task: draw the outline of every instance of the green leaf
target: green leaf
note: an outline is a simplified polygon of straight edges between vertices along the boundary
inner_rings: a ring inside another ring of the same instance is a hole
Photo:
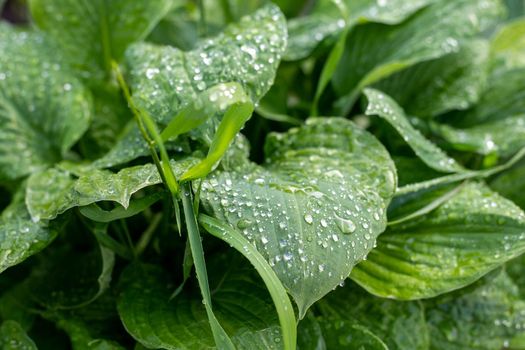
[[[85,78],[100,80],[107,76],[111,71],[111,60],[120,61],[127,46],[131,43],[142,39],[151,31],[156,24],[168,11],[171,5],[171,0],[151,0],[147,1],[121,0],[110,1],[102,0],[30,0],[30,7],[32,16],[38,26],[50,36],[58,42],[63,53],[74,68]]]
[[[379,237],[377,248],[371,251],[366,261],[362,262],[353,271],[350,277],[370,292],[379,296],[403,299],[415,299],[432,297],[467,285],[509,260],[525,252],[525,214],[511,202],[488,189],[486,185],[472,183],[465,186],[451,199],[430,213],[388,228],[384,234]]]
[[[216,348],[201,298],[184,292],[170,301],[169,277],[161,268],[156,266],[135,264],[127,268],[121,276],[122,293],[118,301],[118,309],[123,323],[128,332],[147,348],[178,349]],[[282,342],[274,309],[266,290],[253,277],[253,272],[249,269],[239,267],[238,263],[232,266],[230,261],[222,261],[215,269],[217,273],[209,275],[217,282],[223,279],[213,290],[214,308],[217,316],[237,347],[241,349],[267,349],[272,347],[279,348]],[[225,262],[229,268],[224,269]]]
[[[503,15],[503,6],[498,0],[478,1],[465,0],[451,1],[442,0],[420,11],[409,19],[399,25],[369,24],[358,26],[351,32],[347,39],[347,45],[339,66],[334,75],[333,84],[335,91],[342,97],[340,104],[345,113],[349,110],[361,89],[389,76],[396,72],[407,68],[417,63],[437,58],[458,51],[462,41],[492,26]],[[385,46],[385,38],[388,38],[388,44]],[[467,20],[464,14],[468,14]]]
[[[219,35],[211,39],[205,40],[192,51],[184,52],[174,48],[144,44],[133,45],[127,53],[126,58],[130,72],[131,87],[135,101],[159,122],[166,124],[183,108],[196,99],[201,92],[221,83],[236,82],[241,85],[248,96],[255,102],[265,94],[272,84],[277,67],[286,45],[286,29],[284,16],[275,5],[267,5],[251,15],[242,18],[239,23],[231,24]]]
[[[3,322],[0,327],[0,348],[7,350],[36,350],[37,348],[35,344],[31,339],[24,331],[19,324],[14,321],[9,320]]]
[[[404,112],[394,100],[388,96],[377,90],[368,88],[363,91],[368,101],[365,115],[377,115],[386,120],[389,124],[393,126],[424,163],[435,170],[443,172],[459,172],[465,169],[453,159],[447,156],[444,152],[431,142],[424,137],[421,133],[410,124]]]
[[[486,86],[487,80],[488,56],[489,52],[487,43],[481,39],[466,43],[457,52],[448,54],[437,59],[422,62],[396,73],[374,85],[375,88],[384,92],[393,98],[405,111],[409,115],[425,118],[429,118],[454,109],[465,109],[477,102]]]
[[[461,350],[465,349],[488,350],[498,350],[508,348],[509,340],[515,335],[523,332],[522,328],[525,322],[525,303],[518,298],[517,288],[503,271],[496,271],[474,285],[462,290],[434,299],[425,302],[426,316],[430,331],[431,349]]]
[[[336,322],[339,321],[348,324],[357,324],[373,331],[387,346],[389,350],[427,350],[429,346],[429,336],[423,306],[420,302],[401,302],[375,297],[360,288],[353,283],[348,283],[343,287],[331,293],[318,304],[322,317]],[[351,329],[346,330],[341,327],[339,332],[342,336],[353,333]]]
[[[336,6],[337,1],[329,0],[316,1],[316,5],[311,14],[304,16],[293,18],[288,21],[289,42],[285,56],[285,60],[296,60],[303,59],[310,55],[319,44],[327,38],[340,34],[345,27],[345,21],[349,29],[359,23],[374,22],[392,24],[400,23],[416,11],[421,8],[432,2],[434,0],[424,0],[406,1],[398,0],[382,2],[378,2],[373,0],[346,0],[343,2],[346,6],[348,14],[345,19]]]
[[[101,170],[93,169],[80,177],[75,178],[68,172],[55,168],[49,169],[43,172],[34,174],[29,178],[26,195],[26,203],[33,219],[43,219],[50,220],[69,209],[78,206],[84,206],[101,201],[113,201],[119,203],[124,209],[128,208],[131,196],[138,191],[144,188],[161,183],[160,177],[154,163],[121,169],[117,174],[107,170]],[[172,161],[171,166],[176,175],[179,176],[196,163],[197,159],[189,157],[179,161]]]
[[[53,310],[81,308],[92,303],[100,297],[109,287],[115,262],[115,257],[113,252],[107,248],[100,246],[86,252],[80,252],[73,247],[67,246],[60,249],[53,249],[44,256],[40,264],[32,271],[31,275],[26,281],[26,286],[32,301],[47,309]]]
[[[88,92],[61,64],[60,56],[53,45],[38,34],[31,32],[22,32],[0,23],[0,65],[0,180],[19,178],[54,164],[64,157],[87,129],[91,115],[91,100]]]
[[[23,201],[24,190],[20,190],[15,196],[12,202],[2,213],[0,217],[0,273],[10,267],[20,263],[29,257],[39,252],[52,242],[57,235],[58,226],[54,225],[49,225],[45,222],[40,222],[32,220]]]
[[[235,82],[240,84],[254,104],[266,93],[272,84],[281,57],[285,49],[287,33],[284,16],[276,6],[270,4],[260,9],[252,15],[244,17],[237,23],[231,24],[220,35],[200,42],[194,50],[186,52],[171,47],[146,44],[134,44],[125,55],[129,69],[130,81],[134,99],[140,107],[145,109],[161,126],[168,124],[178,113],[192,104],[202,92],[216,85]],[[105,167],[117,165],[148,154],[147,146],[134,126],[130,125],[121,136],[114,148],[104,157],[96,162],[94,166]],[[211,119],[201,127],[200,134],[196,135],[200,142],[209,145],[214,134],[218,117]],[[171,146],[181,152],[181,143]]]
[[[264,258],[256,249],[241,233],[227,225],[211,217],[201,214],[199,217],[199,222],[209,233],[231,245],[248,259],[257,271],[265,283],[276,307],[283,335],[283,339],[284,349],[295,349],[297,337],[296,322],[294,311],[285,289],[278,278]]]
[[[385,210],[396,186],[395,168],[387,152],[376,139],[350,122],[339,118],[309,119],[304,127],[292,129],[286,134],[272,134],[266,142],[265,151],[267,158],[264,167],[247,162],[234,171],[215,172],[202,183],[201,203],[209,214],[240,229],[242,233],[259,251],[266,258],[297,303],[301,317],[312,304],[345,279],[354,265],[362,259],[373,247],[375,239],[385,226]]]

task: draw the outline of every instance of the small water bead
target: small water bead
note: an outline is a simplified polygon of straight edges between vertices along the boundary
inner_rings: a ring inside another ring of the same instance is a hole
[[[304,219],[307,224],[311,224],[313,223],[313,219],[312,215],[308,214],[306,214],[305,216],[304,214]]]
[[[146,75],[147,79],[152,79],[161,71],[157,68],[148,68],[146,71]]]
[[[327,221],[325,219],[321,219],[320,223],[322,227],[326,228],[328,225]]]

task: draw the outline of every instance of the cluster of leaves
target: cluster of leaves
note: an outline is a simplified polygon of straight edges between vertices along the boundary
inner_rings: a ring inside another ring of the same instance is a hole
[[[210,0],[28,0],[28,22],[16,25],[0,21],[0,349],[363,349],[372,350],[525,349],[525,214],[525,20],[524,3],[516,0],[320,0],[316,1]]]

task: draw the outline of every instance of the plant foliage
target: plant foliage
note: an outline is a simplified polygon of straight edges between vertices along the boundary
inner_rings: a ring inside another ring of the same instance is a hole
[[[519,0],[302,0],[54,0],[0,1],[3,16],[0,27],[0,349],[219,349],[516,350],[525,348],[525,114],[525,5]],[[14,7],[27,13],[13,15]]]

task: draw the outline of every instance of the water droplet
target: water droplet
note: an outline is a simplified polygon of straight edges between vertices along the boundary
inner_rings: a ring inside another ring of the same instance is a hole
[[[312,215],[308,214],[306,214],[305,216],[304,214],[304,219],[307,224],[311,224],[313,223],[313,219]]]

